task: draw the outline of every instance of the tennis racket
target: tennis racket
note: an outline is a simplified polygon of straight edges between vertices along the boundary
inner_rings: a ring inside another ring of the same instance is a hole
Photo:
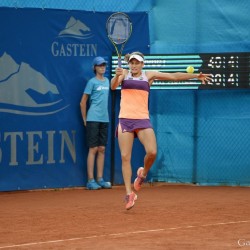
[[[127,15],[121,12],[116,12],[109,17],[106,23],[106,29],[108,37],[114,46],[118,57],[118,67],[121,67],[121,58],[122,52],[126,43],[128,40],[132,32],[132,23]],[[120,51],[119,49],[120,46]]]

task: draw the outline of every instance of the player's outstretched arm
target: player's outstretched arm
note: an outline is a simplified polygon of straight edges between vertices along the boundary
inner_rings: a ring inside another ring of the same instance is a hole
[[[148,71],[147,74],[149,81],[152,82],[155,80],[175,81],[183,81],[197,78],[199,80],[203,83],[201,84],[207,84],[205,83],[211,81],[211,75],[209,74],[203,74],[201,71],[199,74],[187,73],[180,72],[172,73],[165,73],[157,71]]]

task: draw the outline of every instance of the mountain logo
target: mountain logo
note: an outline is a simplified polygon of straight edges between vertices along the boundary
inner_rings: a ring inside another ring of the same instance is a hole
[[[64,29],[59,33],[58,37],[72,37],[80,39],[88,39],[92,37],[93,35],[91,32],[90,28],[85,25],[84,23],[79,20],[75,19],[74,17],[70,17],[70,18],[66,25],[65,29]]]
[[[47,80],[46,77],[39,72],[32,68],[29,64],[22,61],[20,65],[16,63],[12,57],[5,52],[0,59],[0,69],[1,67],[0,76],[0,112],[34,116],[41,115],[47,115],[51,114],[56,113],[66,108],[69,105],[65,105],[63,100],[58,90],[56,85]]]

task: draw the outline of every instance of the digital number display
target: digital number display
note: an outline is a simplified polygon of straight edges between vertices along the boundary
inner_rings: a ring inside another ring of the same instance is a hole
[[[249,75],[249,67],[250,53],[224,53],[222,54],[201,54],[200,56],[203,62],[202,67],[201,65],[200,71],[207,73],[212,73],[212,83],[206,86],[203,86],[203,88],[250,88]]]
[[[189,89],[215,89],[238,88],[250,88],[250,53],[202,53],[200,54],[180,54],[162,55],[164,54],[156,55],[145,55],[145,63],[144,70],[154,70],[171,73],[178,72],[186,72],[186,68],[189,66],[193,66],[195,70],[194,73],[198,73],[201,72],[211,74],[212,78],[211,82],[203,86],[200,81],[196,79],[186,81],[178,82],[160,81],[156,80],[153,84],[152,88]],[[112,56],[111,76],[113,77],[118,63],[117,56]],[[123,61],[122,64],[124,68],[128,68],[127,63]]]

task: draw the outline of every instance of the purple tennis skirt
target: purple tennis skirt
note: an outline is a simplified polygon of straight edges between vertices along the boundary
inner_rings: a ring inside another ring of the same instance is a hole
[[[120,118],[119,121],[119,123],[116,129],[116,133],[115,134],[117,138],[118,136],[118,127],[120,123],[122,131],[123,132],[133,132],[135,137],[137,137],[137,131],[141,129],[152,128],[152,125],[149,119],[132,119]]]

